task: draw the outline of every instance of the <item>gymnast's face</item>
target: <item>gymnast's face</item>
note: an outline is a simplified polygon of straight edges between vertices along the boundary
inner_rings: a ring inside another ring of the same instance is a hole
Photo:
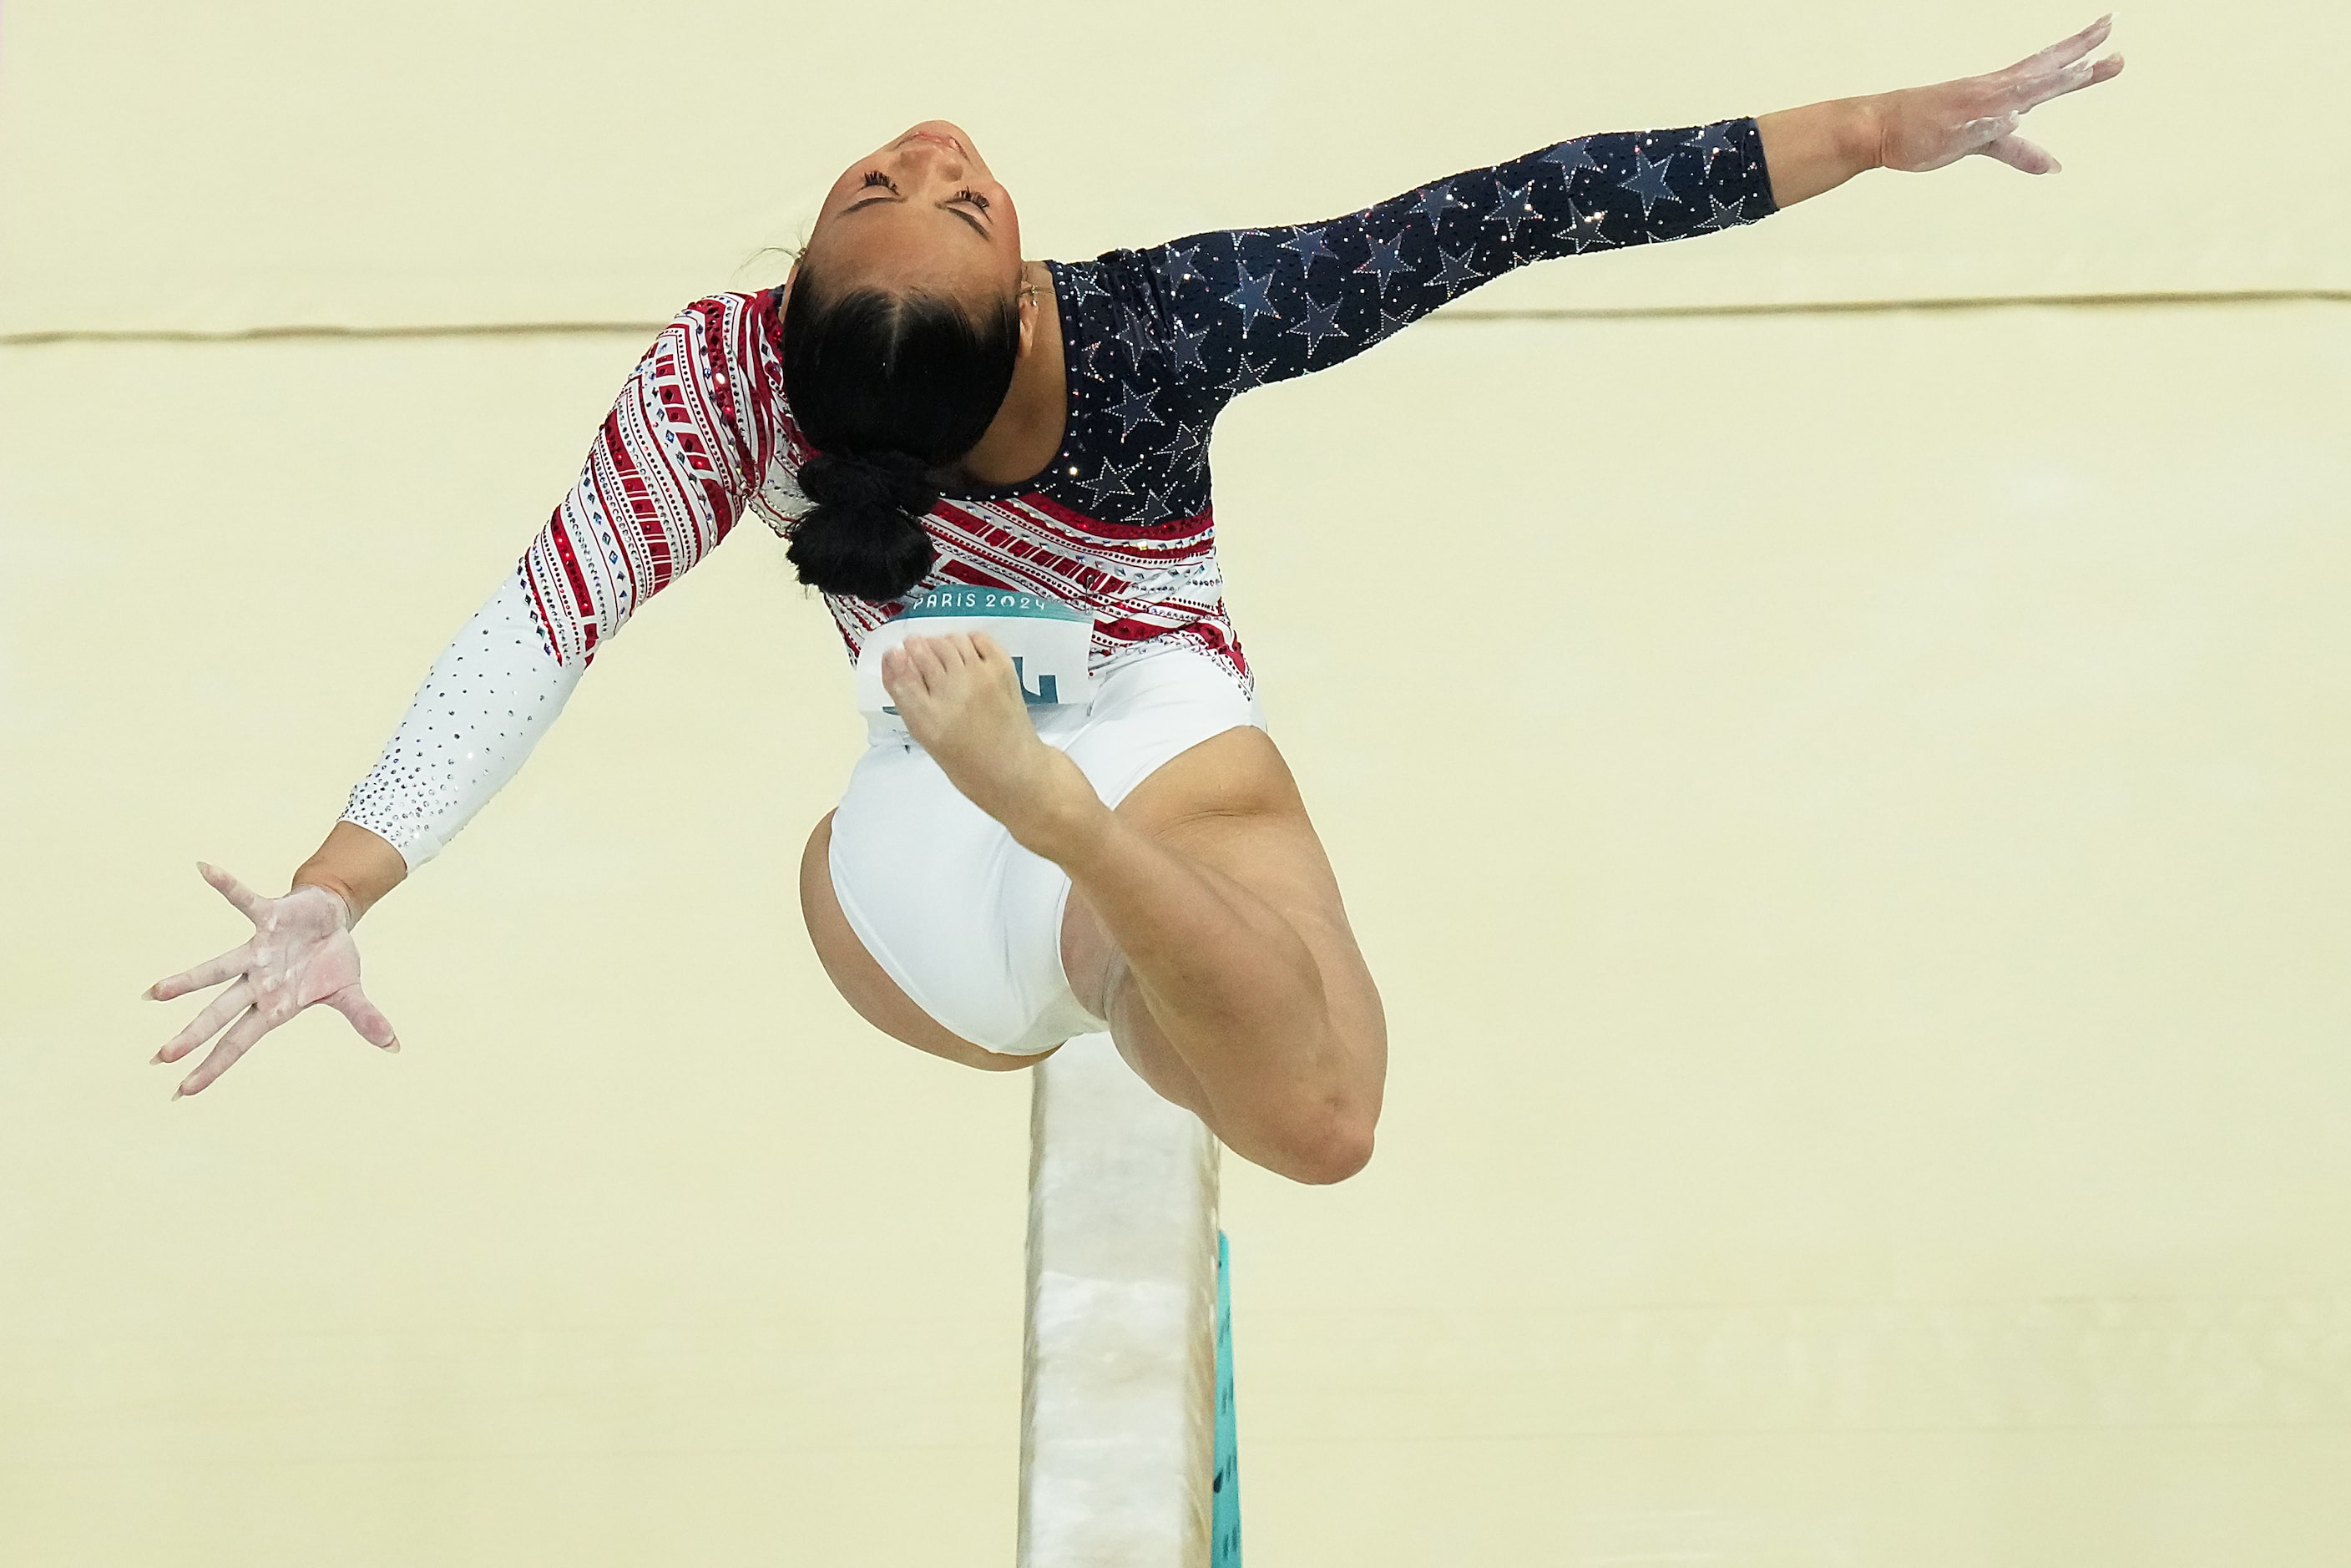
[[[969,134],[949,121],[925,120],[848,167],[829,192],[808,242],[807,253],[818,259],[831,288],[871,284],[893,294],[913,287],[975,302],[1001,298],[1019,287],[1022,267],[1018,218],[1011,197],[974,149]]]

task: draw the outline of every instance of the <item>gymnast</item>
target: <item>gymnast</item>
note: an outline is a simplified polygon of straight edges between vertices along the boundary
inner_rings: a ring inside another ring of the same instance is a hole
[[[799,890],[810,940],[841,997],[877,1030],[917,1049],[987,1070],[1029,1066],[1076,1034],[1106,1030],[1134,1071],[1243,1157],[1302,1183],[1343,1180],[1369,1159],[1387,1058],[1383,1010],[1313,825],[1257,706],[1252,674],[1226,612],[1215,547],[1207,448],[1217,414],[1243,391],[1337,364],[1496,276],[1530,262],[1716,232],[1755,221],[1873,169],[1928,172],[1978,153],[2035,175],[2058,164],[2016,129],[2029,109],[2116,75],[2108,17],[2001,72],[1692,128],[1578,137],[1319,225],[1208,234],[1075,263],[1024,260],[1015,202],[959,126],[925,121],[843,171],[780,287],[695,300],[657,335],[601,425],[579,477],[513,570],[439,658],[378,762],[282,897],[259,896],[217,866],[201,874],[254,924],[250,940],[143,993],[158,1001],[228,983],[155,1057],[174,1063],[219,1037],[173,1096],[202,1092],[267,1031],[318,1002],[339,1009],[371,1044],[397,1051],[395,1030],[361,991],[354,923],[442,846],[519,767],[605,641],[754,510],[782,538],[800,580],[820,591],[856,664],[870,745],[804,851]]]

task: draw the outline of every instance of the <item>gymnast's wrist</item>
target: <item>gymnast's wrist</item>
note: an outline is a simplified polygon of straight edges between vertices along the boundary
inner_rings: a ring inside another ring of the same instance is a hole
[[[1756,122],[1774,202],[1782,209],[1839,187],[1858,173],[1883,165],[1883,136],[1889,107],[1884,97],[1825,100],[1759,117]]]
[[[289,880],[289,888],[315,884],[337,895],[348,911],[347,930],[352,926],[406,877],[405,862],[400,852],[379,835],[347,821],[339,821],[317,852],[298,868]]]
[[[294,868],[294,886],[320,886],[342,900],[348,917],[346,932],[410,875],[406,859],[389,841],[350,821],[339,821],[307,861]]]
[[[357,894],[346,886],[306,870],[298,872],[289,883],[288,894],[306,887],[315,887],[333,896],[341,907],[343,930],[349,931],[355,926],[365,907]]]
[[[1876,94],[1839,101],[1837,107],[1842,110],[1839,141],[1845,153],[1851,172],[1856,174],[1885,166],[1885,130],[1890,95]]]

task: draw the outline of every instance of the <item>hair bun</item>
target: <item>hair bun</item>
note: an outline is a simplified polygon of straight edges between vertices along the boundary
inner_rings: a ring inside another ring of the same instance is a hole
[[[820,506],[839,506],[862,514],[891,508],[918,517],[933,508],[940,495],[926,466],[912,455],[896,453],[850,455],[818,453],[803,465],[797,476],[803,493]]]
[[[794,528],[787,557],[796,566],[800,581],[823,591],[882,602],[903,595],[930,571],[935,554],[919,519],[940,497],[932,471],[915,457],[897,453],[848,455],[818,453],[800,467],[796,479],[814,506]]]

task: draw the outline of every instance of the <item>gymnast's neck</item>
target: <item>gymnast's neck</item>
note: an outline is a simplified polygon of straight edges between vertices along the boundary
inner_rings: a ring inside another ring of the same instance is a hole
[[[978,443],[960,460],[959,470],[977,488],[1013,485],[1039,476],[1060,449],[1066,431],[1067,392],[1061,319],[1050,272],[1042,263],[1028,262],[1024,267],[1025,281],[1036,286],[1036,292],[1024,298],[1022,341],[1013,378],[999,411]]]

